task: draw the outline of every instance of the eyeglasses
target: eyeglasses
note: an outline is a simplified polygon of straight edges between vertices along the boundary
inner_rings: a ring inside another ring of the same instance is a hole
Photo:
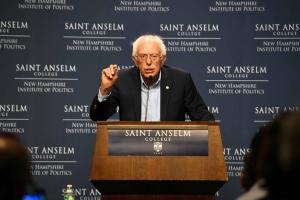
[[[153,62],[155,62],[159,61],[162,57],[161,55],[157,54],[141,54],[134,56],[139,59],[139,60],[143,62],[147,61],[148,57],[149,56],[150,56],[150,60]]]

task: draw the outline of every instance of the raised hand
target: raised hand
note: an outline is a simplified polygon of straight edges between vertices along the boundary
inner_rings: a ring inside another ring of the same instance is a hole
[[[117,80],[118,78],[118,68],[116,64],[112,64],[107,68],[103,69],[101,75],[102,76],[100,88],[101,94],[104,96],[108,95],[112,87]]]

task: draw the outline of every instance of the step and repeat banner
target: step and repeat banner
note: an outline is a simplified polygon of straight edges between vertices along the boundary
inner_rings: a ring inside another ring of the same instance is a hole
[[[228,183],[217,193],[218,199],[227,200],[234,199],[243,192],[239,182],[240,175],[243,168],[243,157],[248,150],[250,141],[256,130],[270,120],[281,110],[299,110],[300,72],[300,16],[299,12],[300,2],[293,0],[187,0],[183,1],[165,0],[90,0],[86,1],[72,0],[1,0],[0,7],[0,130],[17,133],[28,147],[32,160],[32,173],[39,186],[46,189],[48,199],[53,200],[62,199],[62,190],[68,184],[73,184],[77,200],[100,200],[100,192],[88,181],[95,138],[96,123],[89,119],[89,106],[98,89],[101,69],[112,63],[118,65],[120,69],[134,67],[131,58],[131,42],[142,34],[153,33],[162,36],[167,47],[167,65],[184,69],[190,72],[201,95],[216,119],[220,121],[224,148],[224,153],[229,179]]]

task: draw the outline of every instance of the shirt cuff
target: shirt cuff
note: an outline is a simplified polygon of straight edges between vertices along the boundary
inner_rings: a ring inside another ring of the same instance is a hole
[[[98,96],[98,100],[99,102],[103,102],[107,100],[111,93],[110,93],[107,95],[103,96],[101,93],[100,89],[99,87]]]

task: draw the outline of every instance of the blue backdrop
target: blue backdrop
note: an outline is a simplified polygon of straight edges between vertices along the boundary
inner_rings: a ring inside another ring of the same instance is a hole
[[[88,180],[95,135],[95,123],[90,120],[88,114],[91,101],[98,89],[101,68],[113,63],[117,64],[121,69],[133,66],[131,59],[131,42],[138,36],[144,33],[154,33],[163,36],[168,50],[167,65],[178,67],[190,71],[200,93],[216,118],[221,124],[224,153],[228,171],[229,181],[218,193],[218,199],[233,199],[240,195],[243,191],[239,184],[239,178],[243,165],[242,161],[254,132],[282,109],[299,110],[300,72],[300,26],[299,1],[287,0],[266,0],[262,1],[254,0],[190,0],[182,1],[160,0],[90,0],[86,1],[72,0],[2,0],[0,4],[0,89],[1,93],[0,104],[0,127],[2,131],[16,132],[28,147],[32,155],[32,174],[40,186],[47,189],[48,199],[60,199],[63,188],[68,184],[73,184],[76,192],[77,200],[99,200],[101,191],[96,190]]]

